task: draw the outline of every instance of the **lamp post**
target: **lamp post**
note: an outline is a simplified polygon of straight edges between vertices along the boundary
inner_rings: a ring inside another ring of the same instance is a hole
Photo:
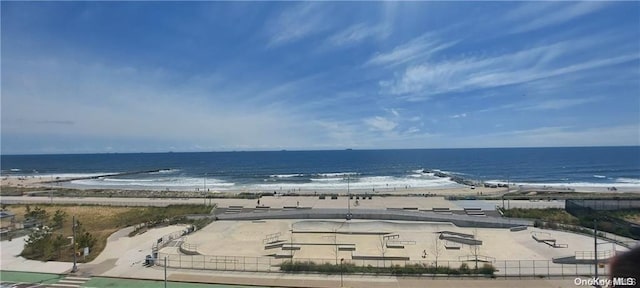
[[[293,223],[291,227],[290,242],[289,247],[290,249],[291,261],[293,264],[293,231],[294,233],[293,227]]]
[[[204,178],[204,187],[203,194],[204,204],[206,207],[206,198],[207,194],[206,189],[206,183],[207,173],[205,173]]]
[[[597,244],[598,246],[597,239],[597,221],[598,220],[594,219],[594,249],[595,275],[595,279],[598,279],[598,253]],[[595,287],[600,288],[600,286],[597,282],[595,286]]]
[[[340,277],[341,275],[340,282],[340,287],[344,287],[343,282],[343,269],[344,271],[343,266],[344,258],[341,258],[340,261]]]
[[[73,241],[72,246],[73,244],[73,266],[71,272],[73,273],[77,272],[78,268],[77,267],[77,253],[76,248],[77,244],[76,239],[76,230],[77,226],[75,216],[75,214],[72,218],[72,223]]]
[[[348,188],[347,190],[348,194],[347,192],[348,210],[348,212],[346,216],[346,220],[351,220],[352,216],[351,212],[350,211],[350,191],[350,176],[351,175],[347,174],[347,182],[348,186],[346,187]]]

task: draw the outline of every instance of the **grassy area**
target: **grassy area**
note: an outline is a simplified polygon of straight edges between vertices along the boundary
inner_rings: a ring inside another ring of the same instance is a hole
[[[535,219],[534,226],[544,228],[569,230],[582,233],[591,233],[589,229],[585,229],[580,227],[593,228],[593,220],[597,218],[599,230],[616,234],[622,236],[637,239],[638,237],[630,228],[628,224],[620,224],[616,219],[622,219],[631,222],[640,224],[640,211],[632,210],[610,211],[599,211],[582,215],[574,216],[562,209],[553,208],[541,209],[520,209],[516,208],[502,211],[505,217],[520,218]],[[560,224],[569,224],[575,226],[562,225]]]
[[[640,211],[632,210],[623,210],[621,211],[606,211],[607,215],[612,217],[622,219],[629,222],[640,225]]]
[[[123,207],[80,205],[30,205],[29,209],[34,210],[37,206],[48,214],[50,219],[58,210],[64,212],[65,216],[61,226],[53,231],[54,235],[60,235],[65,238],[72,235],[72,214],[81,223],[82,227],[96,239],[95,245],[92,247],[90,255],[86,258],[87,263],[92,260],[105,248],[107,238],[114,232],[125,227],[145,223],[155,225],[163,223],[168,219],[174,219],[183,220],[182,216],[192,214],[208,214],[212,207],[201,205],[173,205],[165,207]],[[73,256],[71,246],[64,249],[43,255],[26,253],[24,256],[31,259],[44,260],[71,261]],[[23,221],[28,205],[7,205],[6,209],[16,214],[16,221]],[[49,219],[46,224],[51,225]]]
[[[640,217],[640,211],[629,209],[627,210],[603,211],[590,211],[582,212],[577,215],[581,221],[580,224],[585,227],[593,228],[593,221],[597,220],[598,230],[612,233],[618,235],[635,239],[640,240],[640,233],[637,229],[632,227],[628,222],[636,221],[637,224]]]
[[[567,224],[578,225],[580,221],[578,218],[570,214],[563,209],[556,208],[538,209],[525,209],[516,208],[503,211],[505,217],[518,218],[536,219],[548,222]]]

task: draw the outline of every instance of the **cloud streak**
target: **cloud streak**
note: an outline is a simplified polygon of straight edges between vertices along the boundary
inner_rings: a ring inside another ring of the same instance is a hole
[[[390,132],[395,129],[398,125],[396,122],[391,120],[384,117],[376,116],[376,117],[365,119],[364,122],[367,125],[373,130],[385,132]]]
[[[267,22],[266,25],[267,32],[269,39],[267,47],[275,47],[302,40],[307,37],[325,31],[330,27],[330,23],[326,21],[325,8],[321,4],[314,2],[306,2],[291,6],[279,13],[277,17]]]
[[[529,106],[521,107],[520,110],[559,110],[595,102],[603,100],[599,98],[579,98],[577,99],[554,99],[541,101]]]
[[[455,45],[456,41],[445,42],[437,40],[434,33],[427,33],[395,47],[392,51],[387,52],[377,53],[367,61],[366,65],[390,65],[390,66],[402,64],[419,60],[423,60],[436,53],[452,46]]]
[[[385,38],[391,33],[391,27],[384,25],[385,24],[372,25],[365,23],[358,23],[346,28],[343,30],[336,33],[329,37],[326,41],[329,46],[336,47],[341,47],[354,45],[369,39],[376,39],[380,40]]]
[[[79,15],[86,5],[34,5],[27,3],[3,2],[1,135],[3,152],[38,153],[44,151],[107,152],[166,151],[380,148],[411,148],[580,145],[637,143],[638,106],[640,49],[636,2],[499,2],[491,5],[450,2],[388,2],[372,3],[348,2],[285,2],[267,6],[261,3],[193,2],[185,6],[145,4],[150,13],[129,14],[132,3],[118,2],[106,9],[98,2],[91,18]],[[598,133],[615,139],[602,140]]]
[[[566,3],[557,2],[535,3],[525,3],[514,9],[505,15],[505,20],[514,23],[518,23],[508,31],[512,33],[522,33],[532,31],[549,27],[567,22],[594,12],[604,7],[608,3],[601,1],[582,1],[584,2]]]
[[[256,149],[306,147],[310,140],[321,145],[330,145],[326,127],[304,120],[307,114],[292,113],[289,107],[254,105],[250,102],[245,105],[241,102],[227,103],[226,97],[212,95],[208,87],[176,87],[164,83],[167,79],[139,69],[120,74],[123,68],[80,64],[58,59],[54,61],[29,60],[29,64],[14,62],[5,67],[11,69],[14,77],[29,76],[29,93],[24,94],[24,86],[12,84],[3,88],[2,135],[50,135],[48,139],[76,137],[92,138],[109,137],[115,139],[145,139],[156,142],[160,146],[178,139],[191,143],[207,143],[206,147],[213,150],[238,149],[245,147]],[[248,98],[259,93],[250,90],[232,97]],[[59,117],[65,115],[68,120],[45,120]],[[27,117],[43,120],[20,120]],[[48,75],[61,75],[51,80]],[[65,86],[73,88],[66,90],[57,89]],[[92,97],[78,102],[85,95]]]
[[[554,77],[577,72],[620,64],[640,59],[640,53],[631,53],[617,56],[589,59],[561,66],[549,61],[572,53],[572,49],[563,42],[490,57],[468,57],[456,60],[436,61],[427,61],[407,67],[403,73],[391,80],[387,80],[380,83],[383,90],[393,95],[399,95],[411,100],[418,100],[445,93],[462,92],[525,83],[546,78]]]

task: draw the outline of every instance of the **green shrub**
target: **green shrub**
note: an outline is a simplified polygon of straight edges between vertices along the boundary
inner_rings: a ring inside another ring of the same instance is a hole
[[[478,274],[492,275],[496,272],[496,268],[494,266],[487,263],[485,263],[482,267],[477,270]]]
[[[459,268],[459,272],[462,274],[470,274],[471,270],[468,265],[467,263],[462,263]]]
[[[402,266],[397,264],[389,267],[357,266],[351,263],[337,264],[328,263],[318,264],[308,261],[303,262],[287,260],[280,265],[280,270],[288,272],[303,272],[301,271],[317,272],[329,274],[336,274],[341,272],[346,273],[371,273],[378,274],[383,273],[395,275],[408,275],[431,274],[446,274],[450,275],[471,274],[476,274],[493,275],[497,269],[490,264],[486,263],[476,271],[471,269],[467,263],[462,263],[459,269],[442,266],[436,267],[418,263],[416,264],[409,264]]]

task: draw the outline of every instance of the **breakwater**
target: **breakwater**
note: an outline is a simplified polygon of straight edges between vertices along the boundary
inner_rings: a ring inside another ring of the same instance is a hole
[[[42,182],[43,183],[54,183],[69,182],[79,180],[94,179],[98,179],[104,177],[113,177],[126,176],[142,174],[155,173],[163,171],[167,171],[170,169],[156,169],[152,170],[133,171],[117,173],[112,173],[99,175],[95,175],[78,177],[64,178],[57,177],[56,179]]]

